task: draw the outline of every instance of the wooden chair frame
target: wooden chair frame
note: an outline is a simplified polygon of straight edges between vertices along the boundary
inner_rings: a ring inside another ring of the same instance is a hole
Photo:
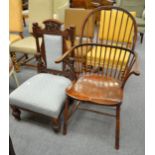
[[[82,76],[85,75],[90,72],[91,73],[106,76],[108,79],[108,76],[112,77],[111,73],[109,76],[108,72],[104,73],[106,72],[101,73],[101,67],[93,67],[89,68],[85,63],[86,56],[80,59],[78,59],[73,53],[78,52],[78,50],[83,48],[84,47],[90,47],[90,46],[94,47],[107,48],[105,49],[112,48],[118,49],[121,51],[120,53],[124,50],[129,53],[129,58],[123,73],[123,76],[119,76],[121,75],[121,71],[122,65],[119,71],[118,77],[113,76],[113,78],[115,78],[119,80],[121,84],[120,85],[120,89],[124,90],[123,89],[127,80],[132,74],[136,75],[140,75],[138,62],[137,57],[137,55],[134,50],[135,49],[135,45],[137,38],[137,29],[136,25],[135,20],[130,14],[130,13],[123,9],[116,7],[100,7],[96,9],[95,9],[88,15],[83,24],[81,39],[81,41],[79,45],[75,46],[70,50],[56,60],[55,62],[59,63],[67,60],[67,61],[71,63],[72,61],[72,65],[75,73],[76,77],[73,82],[73,86],[75,85],[74,84],[81,75],[82,73]],[[103,42],[89,43],[82,43],[82,39],[84,32],[84,27],[90,15],[99,11],[106,10],[111,10],[114,9],[122,11],[126,14],[133,20],[134,32],[133,41],[132,45],[123,47],[123,45],[118,47],[117,43],[115,46],[111,44],[110,45]],[[112,102],[109,104],[106,103],[106,99],[105,98],[105,103],[101,102],[100,103],[98,99],[92,101],[91,96],[89,100],[82,96],[78,95],[78,94],[74,96],[74,94],[70,95],[72,90],[66,90],[66,92],[68,96],[68,98],[65,104],[64,115],[64,120],[63,135],[67,134],[67,127],[68,121],[70,117],[77,109],[86,110],[88,111],[106,115],[111,116],[116,118],[115,140],[115,148],[119,150],[120,124],[120,112],[122,101],[118,101]],[[91,104],[107,106],[114,107],[116,108],[116,115],[114,115],[107,113],[97,111],[89,109],[79,107],[80,103],[81,102],[86,103],[86,102]],[[72,109],[73,110],[69,110],[70,100],[78,100],[79,102],[77,105],[73,104]],[[81,61],[79,67],[82,63],[82,67],[81,67],[77,70],[75,65],[73,65],[73,62],[79,62],[77,61]],[[109,61],[106,67],[104,63],[102,67],[106,69],[109,65]],[[117,67],[115,70],[118,69]],[[124,58],[123,61],[124,63]]]
[[[36,40],[37,52],[36,58],[38,63],[37,67],[38,71],[38,73],[49,73],[54,74],[63,75],[72,79],[73,78],[69,71],[64,69],[66,68],[64,66],[63,71],[58,71],[50,69],[47,68],[46,63],[45,51],[44,44],[44,40],[42,41],[42,45],[40,47],[39,42],[39,38],[41,38],[43,39],[43,35],[46,34],[50,34],[61,35],[63,38],[63,52],[65,53],[66,50],[65,39],[70,39],[71,41],[74,37],[74,27],[71,28],[63,31],[61,29],[62,22],[61,24],[59,21],[53,20],[47,20],[43,22],[45,26],[45,28],[43,29],[39,27],[38,23],[34,23],[33,26],[33,36],[34,36]],[[34,112],[20,107],[14,106],[12,104],[12,115],[18,120],[22,119],[20,117],[21,111],[19,110],[24,110],[35,113]],[[52,118],[52,122],[54,131],[59,132],[61,128],[61,124],[60,117],[63,110],[63,107],[60,114],[58,117],[59,118]],[[73,43],[74,39],[72,42]]]

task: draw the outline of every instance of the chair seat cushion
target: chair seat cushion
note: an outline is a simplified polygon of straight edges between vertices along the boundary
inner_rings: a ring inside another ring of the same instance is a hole
[[[67,95],[68,95],[73,98],[76,99],[83,101],[95,102],[96,103],[104,105],[113,105],[117,104],[121,102],[123,97],[123,91],[121,87],[121,83],[115,79],[110,77],[106,77],[99,75],[92,74],[90,75],[81,76],[77,81],[78,82],[73,83],[72,86],[68,87],[66,91]]]
[[[107,48],[103,47],[94,47],[89,53],[88,51],[87,58],[87,65],[94,66],[102,66],[100,67],[104,66],[106,69],[107,67],[111,68],[116,69],[114,68],[120,69],[120,68],[124,69],[126,65],[126,64],[128,61],[130,53],[128,51],[122,50],[116,48],[108,47]]]
[[[10,45],[10,51],[24,53],[31,54],[35,54],[36,52],[36,45],[35,38],[32,36],[28,36],[30,37],[26,37],[23,39],[18,41],[11,44]]]
[[[16,34],[10,34],[9,37],[10,43],[12,43],[22,39],[20,35]]]
[[[46,115],[51,117],[58,118],[59,115],[62,109],[66,96],[65,90],[71,83],[72,82],[68,79],[64,77],[50,74],[43,73],[37,74],[39,75],[34,76],[25,82],[21,85],[15,90],[11,93],[9,98],[10,102],[10,104],[18,107],[21,108],[36,112],[42,114]]]
[[[136,17],[136,22],[138,26],[143,26],[144,28],[145,24],[145,20],[142,18],[140,18]]]

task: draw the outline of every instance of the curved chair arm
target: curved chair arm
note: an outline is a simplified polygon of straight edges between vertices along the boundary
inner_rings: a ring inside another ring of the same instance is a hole
[[[137,59],[134,64],[129,74],[132,75],[133,74],[137,76],[141,75],[140,74],[140,69],[139,60]]]
[[[136,60],[133,65],[128,75],[124,81],[124,83],[122,85],[123,88],[125,85],[125,84],[129,78],[130,76],[134,74],[134,75],[139,76],[140,74],[140,67],[139,63],[140,65],[137,55],[137,53],[135,53],[136,55]]]
[[[66,51],[66,52],[55,60],[55,63],[59,63],[63,61],[64,61],[64,59],[68,57],[69,54],[73,52],[76,47],[79,47],[79,45],[77,45],[73,46],[70,50]]]

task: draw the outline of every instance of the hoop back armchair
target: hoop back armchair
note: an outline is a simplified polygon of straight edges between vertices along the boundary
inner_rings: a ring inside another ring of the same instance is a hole
[[[70,98],[79,101],[78,105],[73,107],[73,112],[77,109],[81,109],[80,106],[83,103],[89,103],[102,106],[111,106],[116,108],[116,115],[112,115],[116,118],[115,146],[116,149],[119,149],[120,122],[120,108],[123,101],[123,89],[125,84],[127,80],[131,74],[139,75],[137,60],[137,56],[134,50],[136,42],[137,36],[137,29],[134,17],[130,13],[123,9],[116,7],[100,7],[93,10],[86,18],[83,24],[80,41],[80,44],[74,47],[56,60],[57,63],[61,62],[66,60],[72,64],[76,77],[71,86],[66,89],[66,92],[68,96],[68,99],[65,104],[64,117],[64,124],[63,133],[66,134],[67,132],[67,122],[70,117],[69,106],[69,102]],[[95,26],[96,35],[90,44],[90,42],[83,42],[84,37],[84,32],[87,31],[87,22],[91,16],[95,16],[97,12],[100,16],[100,22]],[[85,110],[101,114],[103,112],[98,112],[94,110],[87,109],[82,109]]]

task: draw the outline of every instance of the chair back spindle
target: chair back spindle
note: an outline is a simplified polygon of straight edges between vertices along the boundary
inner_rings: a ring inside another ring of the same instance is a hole
[[[74,50],[74,57],[75,61],[74,66],[76,72],[78,76],[82,74],[95,74],[107,77],[111,77],[116,79],[122,83],[124,83],[124,81],[128,75],[136,59],[134,51],[137,38],[137,28],[136,23],[134,18],[135,14],[134,12],[129,13],[129,12],[121,8],[115,7],[103,6],[93,10],[86,18],[83,24],[81,34],[80,41],[80,45],[76,46]],[[91,16],[96,16],[96,14],[100,14],[99,15],[100,20],[96,22],[95,31],[95,35],[93,39],[86,42],[85,34],[88,29],[88,24],[89,18],[94,18]]]

